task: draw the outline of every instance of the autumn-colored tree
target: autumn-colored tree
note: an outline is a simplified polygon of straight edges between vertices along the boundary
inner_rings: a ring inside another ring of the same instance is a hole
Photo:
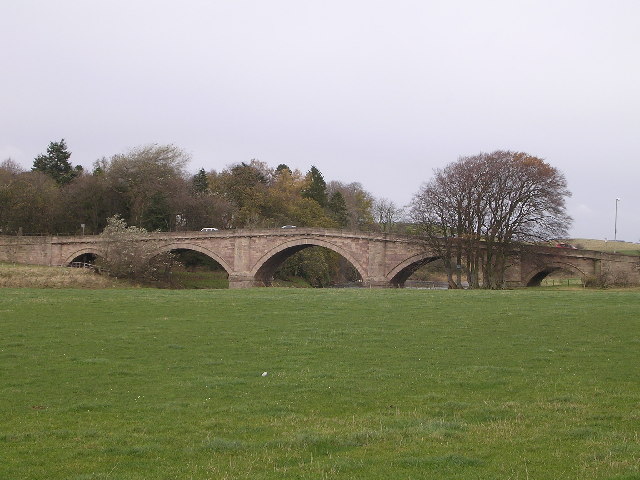
[[[263,226],[264,221],[263,211],[266,201],[266,194],[271,175],[266,165],[253,159],[250,163],[235,164],[219,173],[215,183],[212,187],[213,192],[225,197],[234,207],[233,220],[231,226],[235,228]]]
[[[230,165],[219,172],[200,169],[194,176],[185,170],[189,156],[181,149],[172,145],[147,145],[95,161],[91,174],[67,168],[70,155],[63,140],[51,144],[48,155],[58,160],[46,163],[41,155],[36,169],[46,171],[23,172],[15,162],[5,161],[0,167],[0,228],[2,234],[31,233],[96,234],[107,227],[107,220],[115,215],[123,222],[147,230],[199,230],[205,227],[228,228],[269,228],[291,225],[302,227],[346,228],[356,229],[369,228],[374,224],[371,209],[374,200],[358,183],[346,184],[332,181],[329,187],[318,169],[314,165],[306,175],[281,163],[275,170],[259,160]],[[318,249],[293,258],[289,266],[316,285],[353,277],[354,268],[338,255]],[[55,164],[63,167],[59,176],[53,175]]]

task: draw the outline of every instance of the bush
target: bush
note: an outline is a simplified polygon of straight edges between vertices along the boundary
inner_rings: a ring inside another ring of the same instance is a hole
[[[627,273],[621,272],[613,273],[607,270],[603,270],[597,275],[587,277],[585,280],[585,287],[592,288],[600,288],[604,289],[614,287],[625,287],[631,285]]]
[[[96,265],[100,271],[106,272],[111,276],[119,278],[126,278],[139,281],[156,281],[167,277],[171,269],[174,259],[170,253],[156,254],[153,242],[146,241],[149,232],[145,229],[134,226],[127,226],[125,221],[118,214],[107,219],[107,225],[100,236],[106,245],[103,255],[96,260]]]

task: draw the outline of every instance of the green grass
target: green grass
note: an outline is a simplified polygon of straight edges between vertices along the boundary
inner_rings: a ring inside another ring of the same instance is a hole
[[[189,291],[142,289],[116,290],[76,290],[2,289],[0,297],[0,478],[13,479],[385,479],[639,479],[640,471],[640,293],[636,290],[607,291],[536,289],[499,292],[463,291],[273,289]]]
[[[591,239],[570,239],[568,242],[581,248],[612,253],[612,252],[629,255],[640,255],[640,244],[631,242],[608,240],[610,241]]]
[[[166,284],[166,288],[185,289],[225,289],[229,287],[228,274],[224,271],[183,271],[177,270],[172,273],[172,277],[170,282]],[[273,286],[279,287],[300,288],[311,288],[311,285],[305,279],[298,277],[293,277],[286,280],[278,279],[273,281]]]
[[[228,274],[224,271],[197,271],[191,272],[178,270],[173,272],[171,283],[174,288],[187,289],[225,289],[229,287]]]

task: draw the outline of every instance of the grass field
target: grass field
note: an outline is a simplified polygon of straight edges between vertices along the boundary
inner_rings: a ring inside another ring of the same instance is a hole
[[[171,283],[174,288],[187,289],[224,289],[229,287],[229,282],[226,272],[222,271],[198,271],[194,272],[176,271],[172,273],[172,278]]]
[[[0,478],[5,479],[431,479],[640,479],[640,291],[609,291],[536,289],[497,292],[469,291],[255,289],[249,290],[87,290],[1,289],[0,300]]]
[[[615,252],[630,255],[640,255],[640,244],[630,242],[622,241],[586,239],[570,239],[568,242],[581,248],[598,251],[611,252]]]

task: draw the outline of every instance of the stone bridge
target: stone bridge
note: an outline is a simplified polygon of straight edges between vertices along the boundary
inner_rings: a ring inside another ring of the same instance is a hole
[[[197,251],[217,261],[228,272],[230,289],[270,285],[275,272],[288,257],[305,248],[316,246],[324,247],[338,253],[352,264],[359,273],[364,286],[377,287],[402,287],[411,274],[420,266],[437,259],[436,255],[422,244],[416,237],[387,234],[358,232],[313,228],[246,230],[225,230],[210,232],[187,232],[151,233],[140,241],[149,242],[158,254],[180,249]],[[509,286],[524,286],[539,285],[543,278],[557,270],[565,270],[583,278],[606,272],[635,284],[640,284],[639,258],[593,251],[537,246],[522,246],[509,267],[506,276]],[[64,266],[88,256],[101,257],[106,244],[99,236],[50,236],[44,237],[0,236],[0,261],[4,262],[56,266]]]

